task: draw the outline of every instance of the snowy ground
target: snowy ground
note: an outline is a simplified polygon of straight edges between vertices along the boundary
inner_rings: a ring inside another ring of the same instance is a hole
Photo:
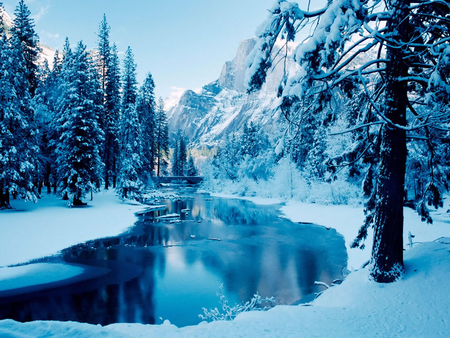
[[[433,225],[422,224],[412,210],[405,209],[405,248],[407,248],[409,231],[415,235],[413,248],[405,251],[405,274],[399,282],[385,285],[369,281],[367,268],[353,271],[341,285],[330,288],[310,306],[278,306],[266,312],[241,313],[233,322],[202,323],[197,326],[178,328],[167,322],[161,325],[115,324],[104,327],[86,324],[61,322],[42,322],[20,323],[10,320],[0,321],[0,337],[152,337],[361,337],[439,337],[450,336],[450,295],[447,291],[447,282],[450,278],[450,238],[435,239],[442,237],[450,237],[450,216],[444,212],[448,209],[448,199],[443,212],[434,212],[435,221]],[[82,210],[68,209],[58,201],[49,202],[45,208],[38,207],[32,212],[1,212],[0,265],[15,263],[53,253],[76,242],[119,233],[133,222],[133,212],[138,211],[141,206],[121,204],[111,193],[97,196],[90,209],[83,210],[90,214],[87,220],[79,214]],[[283,214],[294,221],[311,222],[335,228],[345,237],[347,245],[351,243],[363,219],[362,209],[343,206],[327,206],[289,202],[282,209]],[[354,270],[369,258],[369,248],[364,251],[356,249],[349,250],[349,266]],[[15,247],[22,244],[22,237],[29,237],[25,240],[29,246]],[[39,236],[37,241],[33,237],[41,231],[48,236]],[[273,203],[269,199],[254,202]],[[72,239],[67,238],[66,233],[77,237]],[[61,244],[57,236],[62,236]]]
[[[25,262],[42,257],[52,255],[65,248],[92,239],[117,235],[133,225],[136,220],[134,213],[145,208],[139,203],[121,203],[113,191],[106,191],[95,195],[93,201],[88,201],[87,207],[75,208],[67,208],[67,202],[53,195],[44,194],[42,199],[35,204],[30,202],[12,201],[13,210],[0,210],[0,267]]]

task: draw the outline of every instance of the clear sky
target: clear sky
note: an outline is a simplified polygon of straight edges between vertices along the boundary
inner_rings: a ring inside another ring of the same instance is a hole
[[[268,16],[268,10],[276,0],[130,0],[126,1],[112,0],[25,0],[35,21],[35,28],[42,43],[54,49],[61,49],[67,36],[73,46],[82,39],[89,49],[96,49],[98,28],[104,13],[111,28],[110,37],[111,42],[115,42],[122,55],[128,45],[132,48],[137,65],[138,79],[141,84],[148,72],[152,73],[156,87],[156,96],[166,97],[178,88],[189,89],[196,89],[218,78],[224,62],[232,59],[241,40],[253,37],[256,29]],[[11,17],[19,0],[0,0]]]

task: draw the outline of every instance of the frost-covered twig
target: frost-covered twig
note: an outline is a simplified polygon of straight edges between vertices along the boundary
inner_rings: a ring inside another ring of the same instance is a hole
[[[219,298],[219,302],[221,305],[221,311],[216,308],[210,309],[203,308],[203,314],[198,315],[202,320],[213,321],[230,321],[234,319],[237,315],[243,312],[252,311],[262,311],[267,310],[272,306],[267,306],[261,307],[260,305],[263,303],[269,303],[273,305],[275,301],[274,297],[270,297],[263,298],[257,293],[253,296],[251,300],[243,304],[236,304],[231,307],[226,297],[223,292],[223,283],[219,288],[217,295]]]

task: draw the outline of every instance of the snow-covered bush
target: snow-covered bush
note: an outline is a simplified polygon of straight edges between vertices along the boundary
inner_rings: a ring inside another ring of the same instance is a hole
[[[234,306],[230,306],[228,301],[226,297],[223,292],[223,283],[219,288],[219,292],[216,293],[219,298],[219,302],[221,305],[221,311],[217,308],[211,309],[209,310],[203,307],[203,314],[198,315],[202,320],[213,321],[230,321],[234,319],[237,315],[243,312],[252,311],[263,311],[268,309],[275,303],[274,297],[270,297],[262,298],[257,292],[252,298],[252,299],[243,304],[235,304]],[[262,306],[263,303],[269,304],[269,306]]]

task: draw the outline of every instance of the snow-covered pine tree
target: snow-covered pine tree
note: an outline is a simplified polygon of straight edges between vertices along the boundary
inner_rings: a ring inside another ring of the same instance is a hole
[[[239,143],[235,134],[231,134],[231,136],[228,136],[226,140],[221,143],[218,148],[217,152],[213,158],[212,164],[217,168],[217,173],[215,176],[216,179],[223,180],[229,180],[233,181],[237,180],[238,176],[239,166],[242,161],[242,157],[240,155],[241,148]]]
[[[155,144],[156,121],[155,116],[156,105],[154,91],[155,85],[151,74],[149,72],[139,90],[136,107],[142,131],[141,137],[142,147],[143,175],[149,177],[152,173],[154,169],[156,153]]]
[[[188,158],[186,171],[186,175],[189,176],[197,176],[198,174],[198,172],[193,159],[192,155],[191,154]]]
[[[103,162],[105,163],[105,174],[104,178],[105,184],[105,189],[109,189],[111,182],[115,188],[116,175],[116,163],[118,154],[117,133],[119,116],[120,88],[120,76],[119,63],[117,55],[117,51],[112,49],[109,39],[110,27],[107,22],[105,13],[99,26],[98,36],[98,53],[96,59],[96,64],[101,86],[103,111],[100,115],[101,121],[101,126],[105,133],[105,140],[101,153]]]
[[[98,53],[96,63],[100,77],[101,87],[105,97],[106,87],[108,82],[107,70],[109,66],[110,60],[111,47],[109,40],[110,27],[107,22],[106,17],[105,13],[101,22],[99,25],[98,40]],[[104,96],[104,100],[103,104],[105,104],[105,98]]]
[[[123,73],[123,92],[120,131],[120,162],[117,187],[116,191],[121,199],[127,199],[140,200],[145,188],[145,184],[142,180],[143,161],[142,160],[142,147],[141,138],[142,132],[136,107],[137,91],[136,70],[136,66],[131,48],[129,46],[125,54]]]
[[[49,108],[49,96],[51,95],[47,87],[49,83],[51,71],[48,64],[47,60],[44,60],[43,66],[40,69],[39,79],[38,84],[32,104],[35,112],[36,127],[39,132],[37,139],[38,145],[41,151],[38,156],[37,181],[38,194],[40,195],[44,183],[48,188],[47,192],[51,192],[49,185],[50,170],[52,162],[52,155],[48,146],[49,141],[49,137],[51,133],[50,128],[50,123],[53,117]]]
[[[39,39],[34,29],[34,21],[31,17],[31,13],[24,1],[25,0],[20,0],[14,12],[15,16],[11,30],[12,36],[16,38],[20,43],[24,61],[25,61],[24,65],[29,86],[31,97],[33,97],[38,84],[38,75],[39,71],[38,66],[38,61],[40,48],[38,44]]]
[[[187,152],[186,141],[180,131],[178,133],[174,142],[174,148],[172,156],[172,176],[183,176],[186,168],[187,160]]]
[[[54,169],[55,173],[54,178],[54,193],[65,191],[66,183],[64,176],[64,171],[61,170],[58,158],[63,155],[59,154],[61,138],[62,134],[67,130],[69,125],[66,124],[69,114],[66,112],[71,109],[69,97],[70,97],[71,85],[74,80],[72,71],[74,59],[72,50],[70,44],[69,39],[66,37],[61,60],[60,71],[56,79],[56,85],[58,89],[58,95],[55,102],[55,116],[51,123],[52,136],[49,143],[54,150],[55,158],[55,164]],[[63,195],[63,199],[68,200],[69,198],[67,194]]]
[[[180,148],[179,147],[179,140],[178,138],[174,140],[173,151],[172,150],[171,166],[172,176],[180,176],[180,172],[179,153]]]
[[[178,144],[179,149],[178,152],[179,173],[178,177],[179,176],[183,176],[184,175],[187,163],[187,149],[186,142],[184,136],[180,133]]]
[[[100,88],[92,60],[87,54],[85,45],[80,41],[72,54],[66,45],[64,76],[64,86],[60,106],[59,119],[64,122],[57,147],[57,161],[60,193],[72,198],[70,204],[77,205],[82,204],[81,200],[87,192],[97,191],[102,181],[103,164],[100,157],[100,151],[104,138],[104,134],[99,125],[99,98]]]
[[[48,76],[45,80],[42,86],[43,92],[38,89],[42,102],[46,108],[47,117],[44,119],[49,121],[46,127],[47,134],[42,136],[43,143],[40,150],[46,155],[48,160],[46,169],[45,170],[45,180],[47,188],[47,192],[51,193],[51,186],[53,186],[56,193],[57,189],[56,151],[56,145],[59,140],[58,128],[56,128],[56,124],[58,113],[58,103],[62,93],[62,59],[58,50],[56,50],[53,60],[53,66]],[[45,137],[47,141],[43,141]]]
[[[118,137],[121,103],[121,97],[120,93],[121,87],[121,80],[119,59],[116,45],[114,43],[110,53],[109,64],[106,73],[108,80],[106,84],[105,101],[106,119],[105,142],[104,159],[105,157],[105,188],[109,188],[109,182],[112,178],[112,183],[114,188],[116,187],[118,171],[118,164],[120,152]]]
[[[169,153],[169,149],[168,128],[163,99],[160,97],[158,100],[156,112],[156,119],[155,142],[156,170],[156,176],[158,177],[162,174],[166,174],[167,168],[167,157]]]
[[[311,35],[297,46],[294,57],[302,69],[287,81],[283,90],[283,104],[288,107],[305,98],[319,101],[331,101],[331,90],[345,86],[359,86],[366,94],[371,106],[349,131],[366,130],[368,134],[375,129],[379,130],[379,142],[371,144],[378,158],[378,169],[372,171],[375,175],[370,212],[359,234],[357,243],[366,237],[368,227],[374,226],[374,241],[371,263],[371,277],[378,282],[391,282],[399,278],[403,270],[403,205],[407,138],[418,138],[429,141],[430,130],[439,138],[446,137],[450,116],[449,103],[450,46],[448,40],[450,4],[441,0],[421,1],[391,0],[364,2],[343,0],[329,1],[322,9],[312,12],[300,9],[298,3],[281,0],[277,0],[266,23],[262,26],[254,52],[250,54],[248,78],[249,91],[256,90],[262,86],[271,63],[271,52],[276,40],[284,36],[290,41],[301,28],[311,29]],[[375,56],[361,65],[354,62],[359,55],[371,53]],[[290,120],[301,122],[294,113]]]
[[[36,144],[36,131],[33,124],[34,120],[33,112],[30,108],[31,99],[27,74],[20,41],[14,35],[9,41],[4,33],[0,41],[0,208],[10,208],[10,196],[36,201],[36,193],[33,182],[35,178],[36,158],[38,151]]]

